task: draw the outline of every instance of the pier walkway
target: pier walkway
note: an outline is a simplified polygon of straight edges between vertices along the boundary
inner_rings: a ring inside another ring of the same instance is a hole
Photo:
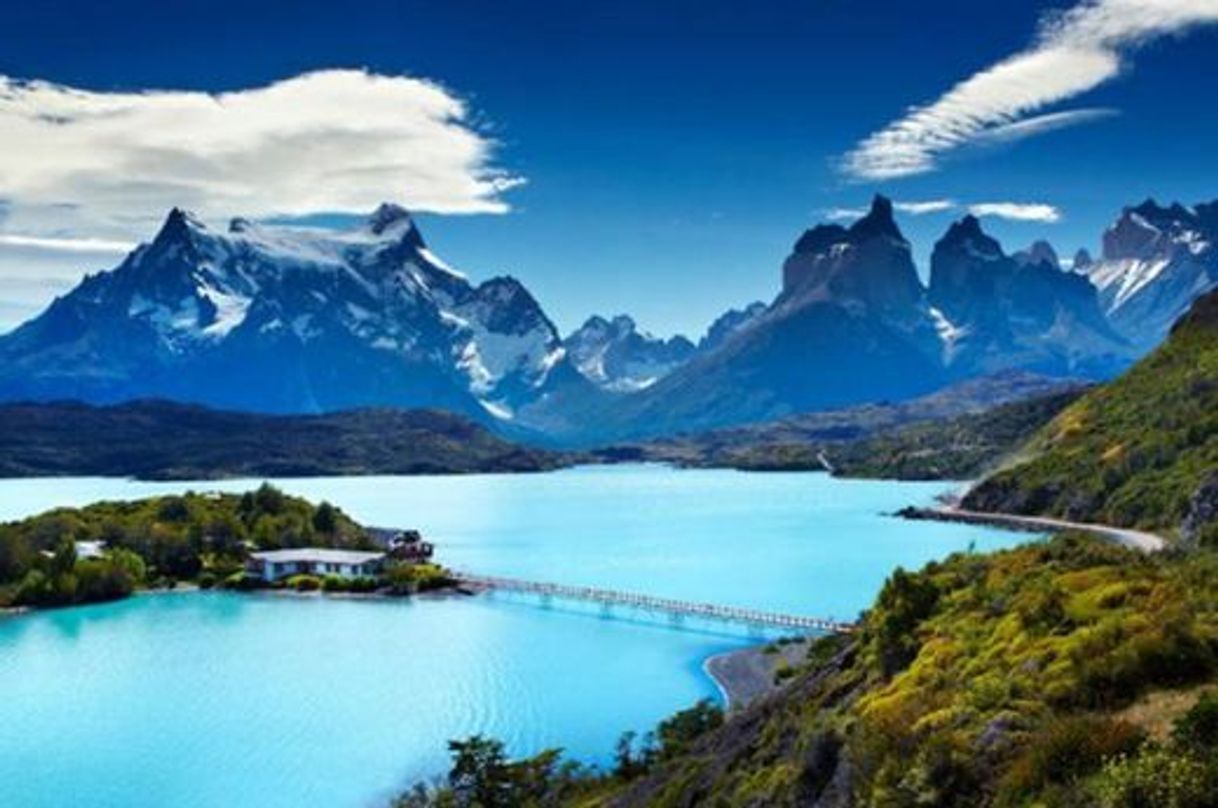
[[[849,633],[857,628],[852,624],[830,619],[673,599],[616,590],[558,584],[456,572],[455,576],[460,583],[475,589],[496,590],[595,603],[608,607],[618,606],[667,614],[676,619],[688,617],[708,619],[760,627],[806,632]]]

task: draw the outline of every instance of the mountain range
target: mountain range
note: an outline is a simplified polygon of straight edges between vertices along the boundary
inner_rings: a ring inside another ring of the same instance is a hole
[[[1103,233],[1101,258],[1095,262],[1085,255],[1075,263],[1075,271],[1085,273],[1098,290],[1101,306],[1115,328],[1123,334],[1144,354],[1161,342],[1171,327],[1197,297],[1218,284],[1218,201],[1186,207],[1177,203],[1164,207],[1149,199],[1137,206],[1125,208],[1117,221]]]
[[[889,200],[877,195],[868,213],[849,226],[822,223],[800,235],[782,268],[782,287],[774,300],[727,312],[698,340],[651,337],[628,316],[592,317],[564,339],[524,285],[510,276],[475,284],[431,253],[408,212],[389,203],[346,231],[275,226],[239,219],[216,229],[175,208],[153,240],[136,248],[116,269],[91,275],[38,316],[0,339],[0,401],[77,399],[97,404],[157,398],[263,413],[321,413],[363,407],[438,408],[462,414],[514,437],[583,445],[724,427],[826,409],[913,398],[960,381],[1012,370],[1060,377],[1106,379],[1159,343],[1172,321],[1218,279],[1213,243],[1218,227],[1218,204],[1127,207],[1105,235],[1099,260],[1081,251],[1067,270],[1047,242],[1008,255],[972,215],[955,222],[935,245],[924,285]]]
[[[365,223],[344,232],[267,227],[235,218],[224,231],[214,230],[182,210],[172,210],[154,240],[135,249],[117,269],[92,275],[34,319],[0,340],[0,399],[76,399],[100,404],[152,397],[269,413],[323,412],[365,406],[435,407],[471,415],[507,418],[561,384],[586,384],[568,363],[556,329],[524,286],[511,277],[495,277],[476,286],[432,255],[406,210],[383,204]]]

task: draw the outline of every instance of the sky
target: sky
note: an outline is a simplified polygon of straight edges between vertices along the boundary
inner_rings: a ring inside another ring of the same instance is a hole
[[[523,280],[564,333],[592,314],[628,313],[652,333],[698,335],[723,310],[777,294],[782,261],[801,232],[821,220],[849,221],[878,192],[892,197],[923,274],[934,239],[971,209],[1010,251],[1045,237],[1067,256],[1083,246],[1097,252],[1102,231],[1125,206],[1148,198],[1189,203],[1218,198],[1218,0],[1087,0],[1056,3],[942,0],[848,0],[500,2],[235,3],[42,1],[6,7],[0,33],[0,331],[28,318],[90,271],[115,266],[128,245],[151,238],[170,206],[181,205],[219,223],[233,216],[338,222],[390,199],[411,207],[432,250],[476,280],[507,273]]]

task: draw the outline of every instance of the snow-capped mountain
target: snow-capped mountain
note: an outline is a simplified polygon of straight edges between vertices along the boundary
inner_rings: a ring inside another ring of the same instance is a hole
[[[633,392],[650,386],[687,361],[697,349],[685,336],[677,335],[665,340],[639,330],[634,320],[625,314],[608,320],[598,315],[590,318],[563,341],[567,353],[577,369],[588,379],[604,389],[616,392]]]
[[[184,211],[174,209],[153,241],[137,248],[116,269],[92,275],[34,319],[0,339],[0,399],[71,398],[103,403],[141,397],[162,397],[239,409],[275,412],[314,412],[373,405],[436,407],[506,420],[545,394],[566,363],[565,352],[553,325],[527,290],[515,278],[498,277],[476,286],[431,254],[407,211],[386,203],[361,225],[345,231],[266,226],[236,218],[225,230],[211,228]]]
[[[984,232],[978,219],[970,215],[953,224],[932,251],[927,298],[945,339],[944,361],[954,376],[982,375],[1013,368],[1054,375],[1101,377],[1118,371],[1132,360],[1131,347],[1112,329],[1099,308],[1095,289],[1085,276],[1062,270],[1057,254],[1048,243],[1041,241],[1008,257],[997,240]]]
[[[1099,289],[1101,305],[1114,326],[1143,352],[1157,345],[1166,335],[1172,324],[1188,310],[1193,300],[1218,284],[1218,201],[1187,207],[1177,203],[1164,208],[1151,199],[1137,206],[1125,208],[1116,222],[1104,232],[1101,258],[1080,268]]]

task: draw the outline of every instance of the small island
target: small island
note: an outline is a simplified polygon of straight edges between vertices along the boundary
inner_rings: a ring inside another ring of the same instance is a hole
[[[389,530],[364,527],[327,501],[315,505],[266,484],[243,494],[189,493],[132,501],[98,503],[82,508],[62,508],[0,526],[0,609],[16,609],[73,605],[121,599],[143,589],[164,590],[184,585],[204,589],[256,590],[401,595],[455,588],[457,581],[431,558],[435,548],[415,530]]]

